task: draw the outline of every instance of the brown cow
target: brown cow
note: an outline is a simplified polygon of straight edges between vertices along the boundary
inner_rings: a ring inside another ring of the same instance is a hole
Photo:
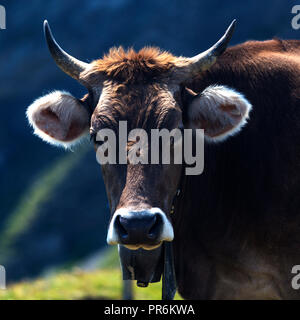
[[[203,128],[205,136],[205,167],[202,175],[185,175],[183,169],[186,165],[174,164],[105,164],[101,167],[111,210],[111,219],[107,239],[109,244],[120,244],[121,258],[129,261],[135,259],[128,277],[145,282],[157,281],[160,277],[157,267],[163,241],[173,241],[176,274],[179,293],[187,299],[265,299],[298,298],[299,294],[291,285],[293,266],[300,262],[299,188],[300,146],[300,41],[273,40],[262,42],[251,41],[225,50],[233,32],[234,22],[228,29],[223,37],[210,49],[192,58],[178,57],[151,47],[138,51],[113,48],[105,57],[87,64],[71,57],[57,45],[45,21],[45,33],[50,52],[59,67],[86,87],[89,93],[80,100],[65,92],[55,92],[38,99],[28,108],[27,116],[37,135],[52,144],[68,147],[76,143],[90,131],[96,148],[104,143],[96,140],[97,131],[109,128],[117,134],[119,121],[127,121],[128,129],[143,128],[148,134],[152,129]],[[178,188],[182,191],[173,202]],[[124,258],[124,245],[128,250]],[[240,131],[247,121],[250,112],[248,124]]]

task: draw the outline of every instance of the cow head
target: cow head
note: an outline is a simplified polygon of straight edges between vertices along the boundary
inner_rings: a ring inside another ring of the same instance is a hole
[[[237,132],[245,124],[251,106],[241,94],[227,87],[217,86],[208,87],[203,92],[195,93],[184,85],[196,75],[211,67],[225,49],[233,33],[235,22],[232,23],[222,38],[210,49],[192,58],[178,57],[151,47],[136,52],[132,49],[125,51],[121,48],[114,48],[103,58],[87,64],[72,57],[60,48],[53,37],[46,21],[45,34],[50,52],[58,66],[66,73],[77,80],[88,89],[88,94],[83,99],[78,99],[63,91],[57,91],[36,100],[27,110],[27,116],[37,135],[49,143],[69,147],[75,144],[89,132],[98,151],[106,140],[98,141],[97,132],[107,129],[114,133],[117,140],[125,138],[119,135],[120,122],[125,122],[129,133],[134,129],[142,129],[150,136],[151,129],[162,129],[203,128],[207,141],[220,141]],[[170,164],[161,164],[130,163],[130,161],[102,164],[102,171],[111,210],[111,218],[107,239],[107,243],[124,245],[128,250],[125,258],[122,250],[121,256],[129,261],[128,255],[137,250],[139,254],[135,262],[135,274],[139,269],[138,263],[145,272],[140,272],[142,281],[153,281],[154,270],[161,253],[160,250],[162,241],[171,241],[175,237],[170,216],[172,202],[180,181],[182,166],[171,157]],[[128,137],[124,148],[129,152],[140,139]],[[152,257],[148,263],[144,256]],[[122,150],[116,149],[117,155]],[[132,274],[133,278],[140,277]],[[147,150],[151,151],[148,145]]]

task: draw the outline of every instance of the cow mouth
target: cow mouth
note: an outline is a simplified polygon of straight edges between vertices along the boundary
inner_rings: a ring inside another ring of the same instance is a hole
[[[161,242],[157,246],[149,248],[149,246],[143,246],[143,247],[139,245],[135,246],[131,245],[119,245],[119,254],[121,267],[123,276],[123,280],[137,280],[137,284],[143,284],[143,286],[147,286],[148,283],[155,282],[159,282],[163,271],[163,252]],[[130,248],[134,247],[134,249]]]
[[[162,241],[157,244],[153,245],[142,244],[132,245],[126,244],[126,245],[124,244],[125,247],[130,250],[136,250],[140,249],[149,250],[147,251],[156,249],[160,247],[162,243]]]

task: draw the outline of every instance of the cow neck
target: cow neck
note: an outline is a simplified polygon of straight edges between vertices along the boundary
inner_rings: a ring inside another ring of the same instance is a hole
[[[175,267],[174,263],[173,244],[172,242],[164,242],[164,266],[162,282],[162,300],[173,300],[176,293],[177,286],[176,281]],[[181,176],[178,188],[173,199],[170,213],[173,218],[176,213],[177,209],[180,202],[181,194],[184,187],[186,181],[184,171],[184,166],[182,166]]]

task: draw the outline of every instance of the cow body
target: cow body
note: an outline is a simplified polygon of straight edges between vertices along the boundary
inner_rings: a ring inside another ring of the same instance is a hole
[[[27,116],[37,135],[52,144],[68,147],[77,142],[89,130],[97,151],[104,149],[103,155],[110,153],[109,142],[103,138],[97,139],[99,132],[106,132],[106,139],[110,135],[113,141],[120,140],[120,123],[124,121],[130,130],[143,129],[144,134],[152,137],[152,130],[191,130],[204,129],[205,142],[204,155],[204,172],[200,175],[187,175],[184,169],[191,163],[176,163],[174,155],[169,163],[131,163],[129,153],[147,155],[152,152],[152,144],[135,149],[143,139],[139,136],[132,136],[114,151],[125,154],[125,162],[100,162],[111,211],[107,243],[120,245],[124,279],[136,280],[144,286],[158,279],[161,273],[162,242],[173,241],[176,274],[179,292],[185,299],[281,299],[300,298],[299,292],[292,288],[293,266],[300,264],[300,195],[300,145],[300,41],[273,40],[262,42],[247,42],[224,51],[233,33],[235,22],[231,24],[221,39],[210,49],[191,58],[179,57],[152,47],[144,48],[138,51],[114,48],[105,56],[88,64],[78,60],[61,49],[53,37],[47,22],[44,23],[45,34],[49,49],[58,66],[88,89],[88,94],[83,99],[78,99],[65,92],[57,91],[38,99],[28,108]],[[175,152],[175,137],[171,148]]]
[[[287,41],[274,40],[263,42],[248,42],[228,49],[211,69],[188,84],[194,91],[201,92],[209,85],[218,83],[240,90],[252,104],[251,119],[240,134],[222,144],[205,144],[205,168],[202,176],[184,176],[182,195],[172,218],[174,222],[174,243],[177,275],[179,290],[183,297],[193,299],[222,299],[253,298],[258,299],[299,298],[299,293],[291,287],[292,274],[291,269],[300,262],[300,198],[299,194],[300,186],[300,144],[300,41]]]

